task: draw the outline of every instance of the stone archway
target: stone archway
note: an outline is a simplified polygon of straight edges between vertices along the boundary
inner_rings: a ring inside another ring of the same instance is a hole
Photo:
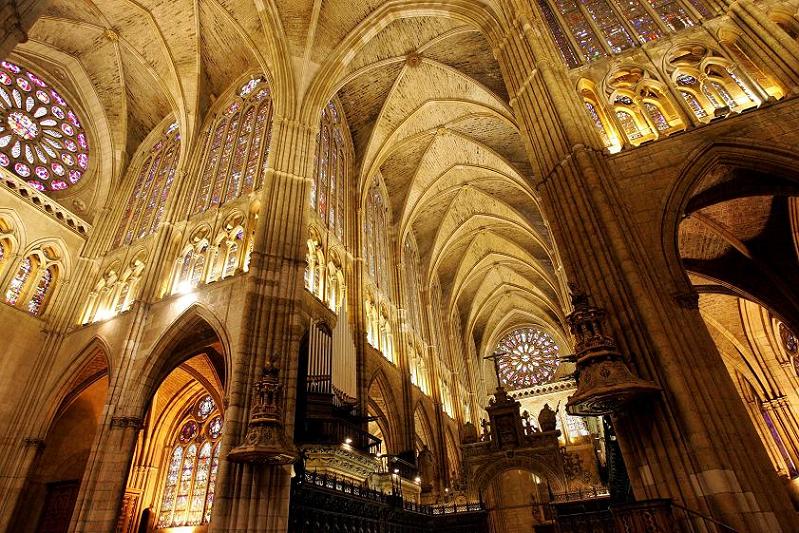
[[[475,473],[474,481],[489,514],[489,532],[494,533],[526,533],[534,530],[535,526],[545,522],[549,516],[548,511],[549,494],[553,488],[560,486],[560,481],[551,473],[545,475],[543,467],[533,457],[516,455],[492,462]]]

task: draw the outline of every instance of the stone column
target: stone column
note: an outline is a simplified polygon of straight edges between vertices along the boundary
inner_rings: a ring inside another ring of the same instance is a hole
[[[287,465],[295,453],[290,442],[293,434],[297,363],[302,326],[299,314],[303,288],[308,190],[313,168],[316,125],[309,126],[285,117],[275,115],[268,167],[261,199],[263,207],[258,221],[243,313],[246,318],[230,385],[223,450],[231,455],[221,461],[214,510],[209,532],[285,532],[287,527],[291,467]],[[283,392],[278,410],[283,418],[261,432],[255,415],[264,413],[262,398],[254,398],[254,385],[263,386],[263,368],[275,369]]]
[[[741,531],[796,531],[799,524],[785,491],[774,489],[780,485],[751,424],[740,423],[741,401],[697,310],[696,297],[675,297],[676,287],[662,264],[656,263],[642,246],[617,187],[615,168],[590,134],[588,118],[566,76],[565,66],[556,54],[550,37],[532,29],[546,27],[529,0],[504,0],[507,18],[516,22],[497,41],[495,52],[511,96],[511,103],[528,145],[543,208],[550,221],[567,277],[590,293],[597,304],[609,310],[611,326],[622,353],[630,357],[630,367],[642,378],[657,383],[664,393],[652,401],[630,406],[613,419],[637,499],[667,497],[702,514],[709,515]]]

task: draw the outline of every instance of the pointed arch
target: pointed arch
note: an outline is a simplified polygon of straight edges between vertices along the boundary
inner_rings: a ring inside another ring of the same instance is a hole
[[[139,385],[131,393],[130,403],[139,413],[144,413],[159,385],[169,373],[182,363],[212,345],[218,346],[222,363],[222,380],[226,387],[232,368],[230,338],[222,321],[210,309],[196,302],[188,308],[167,327],[141,364],[136,375]]]
[[[371,379],[367,396],[369,409],[374,411],[374,415],[383,420],[381,427],[385,436],[383,453],[396,453],[402,449],[402,437],[400,413],[397,412],[397,404],[388,379],[382,369],[376,372]]]

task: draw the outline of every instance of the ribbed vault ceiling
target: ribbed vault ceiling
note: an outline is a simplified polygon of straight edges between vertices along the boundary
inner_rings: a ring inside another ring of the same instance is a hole
[[[363,190],[378,172],[382,174],[390,197],[392,224],[399,244],[410,231],[418,241],[425,284],[439,279],[447,312],[458,314],[466,332],[484,353],[507,330],[517,325],[542,324],[557,334],[562,332],[563,306],[553,243],[531,183],[532,173],[492,47],[481,31],[459,18],[438,16],[423,6],[397,16],[409,2],[334,0],[54,0],[17,52],[34,63],[78,61],[81,69],[70,82],[92,122],[107,124],[107,131],[96,125],[94,134],[107,138],[109,149],[102,156],[113,170],[103,174],[111,187],[121,178],[120,171],[150,130],[171,113],[176,116],[188,145],[197,135],[208,106],[241,74],[254,68],[268,72],[275,83],[276,107],[284,112],[325,103],[305,101],[316,87],[328,87],[340,97],[354,139],[359,187]],[[491,3],[475,3],[473,9],[488,13]],[[333,71],[332,79],[318,79]]]

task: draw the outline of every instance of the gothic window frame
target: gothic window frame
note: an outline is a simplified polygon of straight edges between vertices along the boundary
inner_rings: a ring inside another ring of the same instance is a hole
[[[117,261],[112,262],[104,271],[88,296],[81,315],[80,324],[87,324],[105,320],[113,317],[130,309],[132,305],[137,299],[139,284],[145,266],[144,259],[144,251],[136,252],[120,275],[118,273],[121,264]]]
[[[554,44],[559,51],[568,68],[575,68],[585,63],[620,54],[648,42],[653,41],[698,25],[703,21],[714,16],[703,0],[587,0],[583,1],[563,0],[538,0],[538,7],[542,19],[546,24]]]
[[[163,528],[206,525],[210,521],[217,479],[222,435],[224,430],[224,414],[210,394],[204,393],[195,397],[187,403],[192,409],[184,408],[184,414],[176,422],[172,428],[162,462],[161,477],[159,481],[158,506],[156,515],[158,528]],[[182,517],[175,518],[177,500],[183,489],[181,485],[186,477],[188,471],[188,479],[185,508],[181,509]],[[198,475],[201,467],[202,453],[206,446],[209,450],[206,477],[203,481]],[[199,415],[199,405],[208,398],[213,402],[213,409],[203,417]],[[195,451],[191,465],[186,465],[187,451],[193,447]],[[176,469],[173,459],[180,450],[179,464]],[[172,501],[169,509],[164,509],[171,496]],[[194,504],[201,501],[202,507],[198,510]],[[198,487],[202,489],[202,494],[196,494]]]
[[[197,164],[198,177],[190,198],[187,216],[192,217],[227,204],[261,189],[263,185],[264,173],[271,148],[271,140],[274,109],[271,86],[264,74],[251,74],[246,82],[239,81],[231,87],[226,95],[206,119],[207,139],[202,143]]]
[[[310,207],[315,216],[340,242],[344,242],[346,231],[346,211],[350,178],[349,173],[350,164],[349,157],[349,133],[344,116],[335,100],[331,100],[320,112],[320,128],[317,137],[314,178],[311,184],[310,199]]]
[[[33,316],[44,316],[63,276],[64,266],[59,247],[52,243],[44,243],[25,253],[13,264],[14,274],[9,278],[3,291],[3,302],[26,312]],[[21,276],[22,269],[27,270]]]
[[[555,374],[559,363],[559,346],[553,335],[544,329],[536,326],[521,326],[505,332],[496,343],[495,352],[502,353],[497,361],[500,384],[510,390],[517,390],[539,386],[549,382]]]
[[[367,190],[364,206],[364,214],[362,226],[363,247],[362,251],[366,267],[366,273],[373,282],[379,291],[388,297],[391,289],[391,278],[390,271],[392,263],[390,259],[390,252],[392,248],[388,231],[388,223],[390,219],[389,206],[382,176],[378,173],[373,178]]]
[[[0,107],[3,120],[0,126],[0,166],[16,177],[42,193],[52,193],[66,190],[78,184],[90,170],[91,153],[88,135],[79,118],[80,112],[63,97],[63,92],[23,65],[3,60],[0,64]]]
[[[167,120],[153,130],[134,158],[135,163],[129,167],[126,180],[131,182],[131,189],[123,196],[125,202],[113,242],[113,248],[129,245],[154,233],[161,223],[179,164],[182,145],[181,135],[177,122]]]
[[[422,330],[422,307],[420,299],[421,295],[421,277],[420,264],[417,245],[413,234],[409,232],[406,237],[403,247],[403,259],[405,282],[406,301],[405,305],[410,325],[419,335]]]
[[[213,256],[211,242],[209,237],[211,230],[207,225],[203,225],[193,231],[187,243],[182,249],[175,262],[172,285],[172,294],[187,292],[197,288],[209,282],[209,273],[211,269]]]

